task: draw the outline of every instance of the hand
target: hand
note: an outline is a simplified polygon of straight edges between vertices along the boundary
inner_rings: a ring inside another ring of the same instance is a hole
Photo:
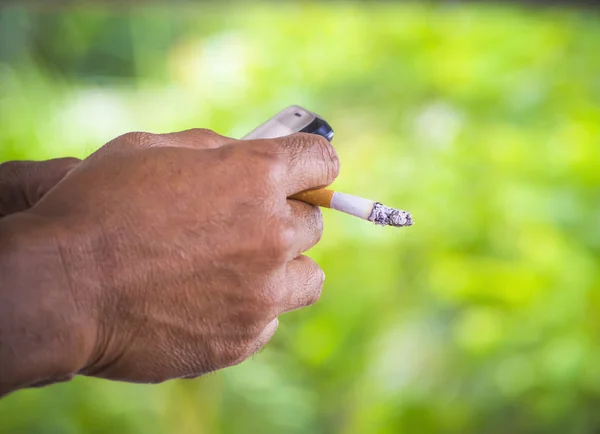
[[[8,162],[0,164],[0,218],[12,214],[27,210],[37,202],[78,164],[79,160],[75,158],[60,158],[41,162],[21,161]]]
[[[294,193],[331,184],[340,170],[337,155],[329,143],[318,135],[298,134],[281,139],[236,141],[202,129],[166,135],[132,133],[119,137],[79,164],[63,181],[40,200],[28,213],[49,223],[61,257],[68,287],[58,288],[53,300],[64,299],[63,310],[56,316],[78,326],[71,328],[65,357],[66,371],[123,381],[152,383],[180,377],[193,377],[242,362],[263,346],[275,333],[279,315],[314,303],[320,295],[324,274],[314,261],[301,254],[319,242],[322,232],[322,220],[319,208],[286,198]]]

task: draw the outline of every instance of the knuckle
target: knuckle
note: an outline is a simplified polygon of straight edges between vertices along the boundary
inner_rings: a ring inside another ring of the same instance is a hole
[[[295,297],[297,306],[300,307],[305,307],[315,304],[320,298],[322,291],[325,278],[324,272],[316,262],[308,256],[302,255],[295,261],[299,261],[301,270],[299,274],[295,275],[295,285],[300,285],[302,288],[301,292]]]
[[[252,179],[252,186],[255,194],[269,196],[281,190],[282,179],[285,179],[286,168],[285,164],[277,154],[272,152],[265,152],[263,148],[243,147],[235,147],[236,169],[236,177],[241,180],[243,177]]]
[[[290,140],[290,143],[287,143],[286,146],[291,148],[295,148],[296,151],[310,150],[319,139],[320,136],[314,134],[306,133],[298,133],[292,136],[289,136]]]
[[[269,318],[276,309],[279,301],[279,296],[277,287],[273,278],[272,272],[268,272],[264,277],[260,278],[261,282],[254,287],[249,289],[250,294],[247,299],[245,305],[236,315],[236,322],[240,332],[246,337],[253,337],[267,318]]]
[[[314,152],[315,145],[320,136],[307,133],[297,133],[293,135],[285,137],[279,145],[282,150],[287,156],[290,165],[293,165],[305,162],[309,159],[310,153]]]
[[[181,131],[161,134],[156,135],[160,138],[160,144],[164,146],[185,147],[196,149],[214,149],[220,147],[231,140],[209,129],[203,128],[193,128]]]
[[[278,306],[281,300],[281,292],[278,285],[270,285],[263,289],[260,293],[258,304],[259,304],[259,308],[256,316],[254,319],[254,325],[257,326],[262,325],[265,319],[272,317],[273,313],[276,312]]]
[[[207,128],[193,128],[188,130],[188,132],[199,135],[215,136],[219,136],[220,138],[220,135],[212,130]]]
[[[244,348],[243,354],[241,356],[236,362],[236,364],[242,362],[250,357],[266,345],[277,329],[279,325],[279,320],[276,318],[263,325],[261,329],[252,340],[251,339]]]
[[[338,155],[335,149],[327,139],[321,136],[316,136],[315,145],[324,163],[325,172],[325,176],[328,183],[332,182],[338,177],[340,170],[340,163]]]
[[[144,132],[137,132],[129,132],[124,134],[116,139],[117,142],[122,142],[128,145],[135,147],[151,147],[156,143],[157,139],[157,135],[152,133]]]
[[[294,228],[291,225],[280,223],[278,226],[268,231],[264,245],[267,255],[271,258],[278,261],[286,261],[288,254],[292,247],[296,236]]]
[[[225,141],[226,137],[210,129],[204,128],[194,128],[189,130],[188,129],[188,133],[197,137],[205,140],[209,140],[217,142]]]
[[[286,165],[275,153],[266,153],[261,155],[260,162],[257,167],[261,174],[260,178],[262,182],[268,186],[278,186],[283,178],[286,170]]]
[[[320,267],[315,264],[314,270],[310,274],[307,280],[311,283],[312,290],[307,298],[308,300],[308,305],[312,305],[316,303],[320,298],[322,292],[324,281],[324,273]]]

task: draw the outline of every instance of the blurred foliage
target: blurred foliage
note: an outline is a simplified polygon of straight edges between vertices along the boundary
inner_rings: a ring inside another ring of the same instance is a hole
[[[283,316],[278,334],[265,350],[241,365],[194,381],[175,381],[156,386],[131,385],[81,378],[67,384],[15,393],[0,402],[0,432],[19,433],[365,433],[591,433],[600,431],[600,270],[600,20],[593,12],[529,9],[506,5],[449,5],[378,3],[302,4],[145,6],[105,9],[93,6],[39,12],[15,8],[0,9],[0,161],[73,155],[83,157],[118,134],[133,130],[163,132],[203,126],[238,138],[288,104],[302,104],[326,117],[334,127],[343,170],[336,188],[412,210],[417,225],[405,230],[379,228],[338,213],[326,212],[325,239],[311,252],[328,274],[323,297],[314,307]]]

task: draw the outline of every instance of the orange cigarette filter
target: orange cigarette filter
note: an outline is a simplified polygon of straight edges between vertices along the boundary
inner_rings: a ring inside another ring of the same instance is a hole
[[[331,202],[334,192],[334,191],[324,188],[322,189],[308,190],[296,194],[289,197],[292,199],[302,201],[320,207],[331,208]]]

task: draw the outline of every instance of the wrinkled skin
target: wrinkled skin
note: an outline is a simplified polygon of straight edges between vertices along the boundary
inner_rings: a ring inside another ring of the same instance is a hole
[[[12,190],[20,200],[11,205],[5,194],[8,182],[0,183],[0,209],[5,217],[0,220],[0,374],[0,395],[21,388],[59,381],[81,374],[122,381],[152,383],[183,377],[190,378],[242,362],[266,344],[277,329],[279,315],[314,303],[320,296],[324,275],[316,263],[302,254],[319,242],[323,227],[319,208],[286,198],[294,193],[331,184],[340,170],[337,155],[329,143],[319,136],[300,134],[278,139],[239,141],[199,129],[169,134],[130,133],[113,140],[83,161],[68,159],[39,163],[10,163]],[[14,174],[19,164],[28,169]]]

